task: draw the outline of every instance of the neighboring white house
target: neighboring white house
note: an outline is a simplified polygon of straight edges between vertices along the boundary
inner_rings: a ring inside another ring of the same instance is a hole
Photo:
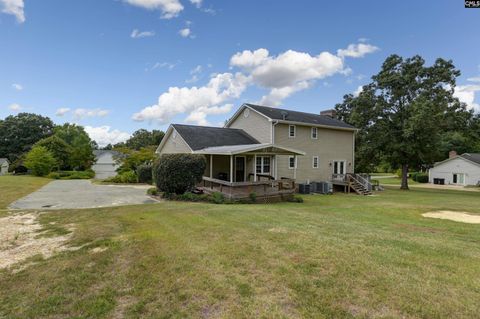
[[[480,185],[480,153],[466,153],[459,155],[453,151],[449,153],[449,158],[441,162],[436,163],[429,171],[429,183],[439,184],[468,185]]]
[[[8,172],[9,167],[9,163],[8,159],[4,158],[0,158],[0,176],[3,175],[7,174]]]
[[[92,153],[94,153],[96,161],[92,168],[95,173],[95,179],[106,179],[110,177],[116,176],[117,174],[116,170],[120,165],[117,164],[115,159],[122,155],[119,152],[110,150],[96,150]]]

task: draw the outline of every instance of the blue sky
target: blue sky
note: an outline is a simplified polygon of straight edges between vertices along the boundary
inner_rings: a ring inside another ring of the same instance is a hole
[[[23,111],[49,116],[55,123],[74,122],[86,126],[90,135],[102,144],[121,141],[136,129],[166,128],[170,122],[212,125],[221,125],[243,102],[256,102],[314,113],[333,107],[345,94],[354,92],[378,71],[385,58],[394,53],[407,57],[419,53],[431,64],[437,56],[452,60],[462,73],[458,81],[457,95],[471,107],[480,111],[480,9],[465,9],[462,0],[415,1],[312,1],[128,0],[82,0],[75,1],[53,0],[0,0],[0,118]]]

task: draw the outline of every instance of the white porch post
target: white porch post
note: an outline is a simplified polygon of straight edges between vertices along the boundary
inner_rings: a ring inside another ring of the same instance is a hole
[[[256,165],[257,161],[257,154],[254,154],[254,161],[253,165],[254,177],[254,181],[257,181]]]
[[[294,178],[296,181],[296,177],[297,163],[297,158],[295,153],[294,158]]]
[[[210,164],[209,162],[210,166],[210,178],[213,178],[213,155],[210,155]]]
[[[230,155],[230,182],[233,183],[233,155]]]

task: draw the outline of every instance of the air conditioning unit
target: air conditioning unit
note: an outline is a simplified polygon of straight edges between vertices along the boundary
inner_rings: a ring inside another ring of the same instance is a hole
[[[310,184],[299,184],[299,193],[302,194],[310,194],[311,190],[310,189]]]
[[[315,193],[326,194],[332,194],[333,192],[333,184],[329,182],[315,182]]]

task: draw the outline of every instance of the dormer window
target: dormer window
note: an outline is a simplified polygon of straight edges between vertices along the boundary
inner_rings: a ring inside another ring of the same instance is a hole
[[[312,127],[311,130],[311,138],[314,139],[318,139],[318,128],[316,127]]]
[[[296,126],[294,125],[289,125],[289,138],[295,138],[296,132]]]

